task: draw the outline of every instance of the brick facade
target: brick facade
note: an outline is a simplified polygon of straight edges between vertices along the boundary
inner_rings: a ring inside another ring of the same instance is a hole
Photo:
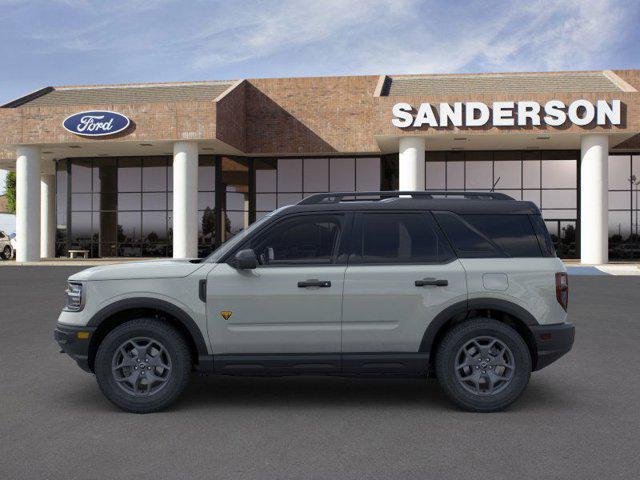
[[[271,155],[380,153],[376,136],[397,136],[423,134],[437,136],[463,133],[467,135],[494,135],[498,145],[500,136],[525,132],[533,134],[607,132],[640,133],[640,93],[634,91],[539,94],[534,93],[490,95],[473,93],[442,96],[409,95],[374,96],[381,76],[347,76],[335,77],[252,79],[237,82],[216,100],[80,105],[30,106],[28,102],[16,108],[0,108],[0,160],[13,156],[12,146],[20,144],[80,144],[88,142],[141,142],[187,140],[220,141],[247,155]],[[608,100],[615,99],[622,100],[627,122],[619,127],[606,127],[569,125],[559,128],[545,127],[512,128],[494,127],[447,129],[399,129],[391,124],[391,110],[394,103],[405,102],[415,105],[425,102],[481,101],[489,104],[496,100],[533,100],[543,103],[554,98],[569,103],[575,99]],[[98,140],[76,136],[62,129],[62,122],[68,115],[85,110],[116,110],[132,119],[132,126],[122,134]],[[628,70],[614,72],[632,87],[640,90],[640,70]],[[619,148],[640,149],[640,135],[621,143]]]

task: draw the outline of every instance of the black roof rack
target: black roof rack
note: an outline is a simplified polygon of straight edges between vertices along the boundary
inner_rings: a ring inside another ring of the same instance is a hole
[[[357,192],[337,192],[313,194],[297,203],[297,205],[305,205],[325,203],[337,203],[342,201],[346,198],[352,198],[357,201],[359,197],[380,197],[377,199],[361,199],[364,200],[381,200],[389,198],[405,196],[413,198],[430,199],[437,197],[442,197],[446,198],[455,197],[460,197],[465,199],[486,200],[515,200],[504,193],[490,192],[460,191],[443,191],[428,190],[424,191],[379,191]]]

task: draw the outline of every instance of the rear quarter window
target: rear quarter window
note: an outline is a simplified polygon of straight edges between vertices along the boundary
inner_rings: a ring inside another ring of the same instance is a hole
[[[471,215],[463,215],[464,220],[470,224],[492,241],[505,253],[511,257],[540,257],[542,254],[537,236],[528,215],[502,215],[475,214]]]
[[[438,221],[461,258],[521,257],[539,257],[543,255],[534,226],[528,215],[514,214],[471,214],[457,215],[450,212],[434,212]]]

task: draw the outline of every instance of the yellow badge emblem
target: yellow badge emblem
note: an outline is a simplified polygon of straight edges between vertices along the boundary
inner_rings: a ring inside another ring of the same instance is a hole
[[[231,317],[232,313],[231,311],[221,311],[220,314],[224,319],[224,320],[228,320]]]

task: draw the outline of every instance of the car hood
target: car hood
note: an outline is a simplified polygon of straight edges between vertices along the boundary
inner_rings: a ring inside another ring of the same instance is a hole
[[[202,267],[204,263],[196,263],[196,259],[169,259],[165,260],[153,260],[132,262],[92,267],[77,273],[69,277],[69,280],[74,281],[115,280],[148,279],[176,278],[185,277]]]

